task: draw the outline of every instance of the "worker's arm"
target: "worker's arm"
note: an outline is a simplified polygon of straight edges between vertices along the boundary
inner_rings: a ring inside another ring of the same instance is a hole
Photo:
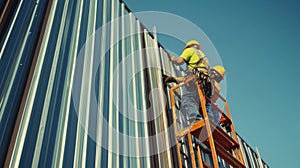
[[[185,78],[186,77],[175,77],[175,80],[179,83],[183,82]]]
[[[180,57],[171,56],[171,61],[176,64],[179,65],[183,65],[181,64],[185,63],[184,59]]]
[[[171,83],[175,82],[176,83],[180,83],[184,81],[185,77],[175,77],[164,75],[163,74],[163,79],[165,83]]]
[[[217,104],[216,103],[219,97],[220,93],[220,88],[219,84],[215,81],[213,81],[213,86],[214,86],[212,90],[213,90],[211,101],[213,104]]]
[[[178,65],[182,65],[184,63],[189,61],[191,56],[193,55],[193,52],[195,52],[193,49],[189,48],[187,49],[185,49],[182,54],[178,57],[172,56],[170,58],[172,62]]]
[[[212,99],[211,100],[213,104],[217,104],[216,103],[219,97],[219,90],[215,89],[214,90],[214,94],[213,92]]]

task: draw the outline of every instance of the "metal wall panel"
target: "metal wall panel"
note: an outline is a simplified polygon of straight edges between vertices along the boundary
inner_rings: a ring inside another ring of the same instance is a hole
[[[265,168],[269,167],[259,156],[258,149],[257,152],[254,150],[238,135],[238,140],[242,150],[243,156],[245,163],[246,167],[249,168]]]
[[[1,127],[0,136],[0,165],[4,165],[4,160],[6,155],[13,131],[16,119],[22,98],[28,75],[35,51],[42,27],[44,17],[48,1],[35,2],[33,1],[28,2],[20,1],[13,6],[10,6],[13,13],[8,21],[9,25],[6,30],[0,30],[5,32],[5,37],[1,39],[0,44],[0,95],[0,129]],[[11,2],[10,0],[5,3]]]
[[[161,69],[149,69],[145,68],[150,62],[161,63],[162,56],[159,51],[157,40],[152,36],[126,7],[125,5],[117,0],[70,1],[36,2],[27,3],[20,1],[17,5],[9,26],[1,43],[1,89],[1,128],[6,131],[1,131],[1,147],[6,149],[1,151],[1,166],[6,156],[6,165],[14,167],[23,166],[38,166],[69,167],[73,166],[88,167],[169,167],[173,164],[171,149],[161,152],[161,141],[170,142],[167,135],[157,138],[152,138],[145,141],[131,141],[131,137],[147,137],[163,131],[168,127],[164,104],[148,109],[149,105],[148,99],[152,90],[156,88],[163,89],[161,78]],[[101,120],[101,116],[116,130],[130,136],[116,137]],[[93,112],[92,97],[94,91],[100,108],[97,114]],[[131,61],[129,66],[123,66],[121,71],[114,72],[119,64],[126,59]],[[147,121],[150,112],[164,114],[152,121]],[[28,91],[24,92],[30,67],[32,67],[31,79],[28,84]],[[89,39],[100,29],[100,39]],[[126,145],[120,144],[115,144],[115,138],[121,138]],[[96,143],[99,140],[107,143],[108,149]],[[138,114],[131,110],[130,104],[135,108],[144,113]],[[37,55],[36,65],[31,65],[34,53]],[[11,152],[7,157],[7,146],[11,140]],[[156,94],[151,102],[159,102],[160,97]],[[74,101],[74,88],[80,99]],[[49,5],[49,13],[47,17],[44,16],[47,5]],[[39,48],[35,48],[38,39],[42,40]],[[17,135],[10,139],[14,127]],[[92,78],[96,73],[95,88]],[[96,61],[100,61],[99,67],[95,69]],[[45,24],[45,30],[41,30],[43,20]],[[174,71],[173,65],[168,65],[170,70]],[[21,121],[15,122],[18,114]],[[20,106],[22,97],[24,106]],[[139,117],[146,121],[146,122],[139,121]],[[88,42],[90,47],[84,49]],[[149,155],[152,150],[155,155]],[[82,51],[84,56],[80,58]],[[111,152],[109,149],[117,149]],[[132,152],[137,156],[131,156]],[[133,75],[134,71],[139,73]],[[120,105],[121,109],[116,108]],[[18,83],[17,87],[14,83]]]

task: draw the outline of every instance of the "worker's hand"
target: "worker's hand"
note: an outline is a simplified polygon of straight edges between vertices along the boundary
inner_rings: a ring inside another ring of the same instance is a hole
[[[176,57],[172,55],[170,55],[170,59],[173,63],[175,61]]]
[[[165,83],[174,83],[172,82],[178,83],[174,77],[166,76],[168,75],[163,75],[163,79]]]

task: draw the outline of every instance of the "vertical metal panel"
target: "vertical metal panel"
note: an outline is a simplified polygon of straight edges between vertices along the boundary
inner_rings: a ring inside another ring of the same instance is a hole
[[[139,74],[139,90],[136,92],[141,95],[139,95],[139,99],[141,107],[142,108],[138,108],[144,113],[142,113],[144,121],[147,121],[147,115],[146,111],[147,111],[146,84],[145,82],[146,78],[144,73],[145,71],[143,64],[144,66],[145,61],[143,61],[145,56],[143,51],[142,44],[144,40],[144,35],[139,21],[137,21],[137,29],[139,33],[137,35],[138,48],[137,48],[139,52],[137,53],[139,57],[138,60],[139,67],[137,67]],[[150,151],[149,142],[146,138],[145,141],[144,141],[140,144],[142,152],[145,156],[142,159],[141,167],[150,167],[150,157],[147,155]],[[143,122],[139,124],[139,133],[140,137],[148,137],[148,127],[147,122]]]
[[[11,27],[6,30],[6,32],[10,31],[9,36],[7,33],[1,42],[0,67],[1,76],[0,74],[0,126],[1,130],[0,135],[0,166],[4,164],[5,155],[8,149],[10,138],[11,138],[14,126],[25,86],[31,63],[40,32],[41,30],[46,7],[48,2],[46,1],[35,3],[28,3],[24,4],[20,1],[13,15],[9,18]],[[28,10],[26,14],[18,12]],[[39,16],[35,16],[38,12]]]
[[[151,49],[152,49],[151,44],[151,38],[149,35],[147,30],[145,28],[144,32],[145,44],[146,53],[146,57],[147,67],[151,67],[153,64],[152,60],[149,58],[153,57],[153,55]],[[157,151],[159,151],[157,144],[157,139],[155,138],[151,138],[150,141],[150,152],[152,155],[152,163],[154,167],[158,167],[159,165],[159,156],[157,155]],[[150,93],[154,87],[153,70],[149,68],[147,68],[148,78],[148,84],[149,82],[148,91],[147,89],[149,100],[150,98]],[[149,126],[149,136],[154,137],[155,137],[157,132],[156,131],[155,120],[151,120],[148,122]],[[154,116],[158,116],[157,115],[154,105],[153,107],[153,104],[148,104],[148,106],[151,110],[150,113],[152,113],[153,114],[148,114],[148,117]],[[153,96],[150,101],[153,102]]]
[[[54,21],[55,11],[57,4],[55,1],[52,6],[52,11],[51,11],[45,32],[44,39],[41,46],[40,53],[38,57],[36,69],[35,69],[31,86],[30,87],[23,114],[23,116],[21,120],[19,132],[16,139],[16,145],[14,149],[13,156],[11,163],[11,166],[15,166],[21,164],[27,165],[31,163],[32,159],[33,150],[35,145],[34,144],[36,140],[37,130],[39,123],[41,114],[40,111],[44,102],[45,94],[45,88],[49,81],[49,73],[50,67],[48,66],[43,67],[44,61],[50,62],[52,61],[51,57],[45,57],[47,51],[47,47],[54,48],[53,43],[48,43],[56,40],[54,38],[50,38],[51,30]],[[40,81],[43,81],[43,83],[39,84]],[[55,29],[52,30],[56,33]]]
[[[68,123],[72,120],[69,117],[70,107],[71,95],[71,91],[69,83],[72,83],[73,77],[74,62],[76,61],[75,56],[76,50],[76,46],[78,39],[77,35],[80,29],[80,24],[77,24],[80,16],[80,4],[75,1],[69,3],[69,11],[67,15],[67,22],[65,28],[65,32],[71,32],[71,36],[66,33],[63,35],[65,36],[64,40],[65,50],[63,53],[69,55],[69,57],[64,57],[66,58],[65,63],[65,79],[61,81],[61,85],[60,89],[62,90],[61,95],[61,105],[57,107],[60,112],[58,117],[57,130],[55,141],[52,163],[51,165],[54,167],[62,167],[64,158],[64,152],[68,147],[66,143],[67,137],[67,129]]]
[[[164,86],[163,81],[158,79],[162,79],[163,68],[162,61],[161,57],[162,57],[158,44],[156,31],[156,27],[154,27],[154,55],[156,59],[156,63],[159,68],[156,69],[156,78],[158,78],[157,82],[159,91],[160,91],[162,95],[158,95],[157,100],[159,102],[161,102],[157,105],[160,107],[160,112],[161,114],[158,122],[160,125],[160,129],[159,131],[161,136],[158,137],[160,137],[159,142],[165,142],[163,143],[159,143],[163,150],[164,148],[163,157],[161,167],[171,167],[172,163],[171,154],[170,155],[171,150],[167,148],[170,146],[171,140],[169,139],[174,138],[169,136],[169,132],[168,130],[169,126],[169,122],[167,118],[167,113],[165,112],[167,103],[167,99],[165,98],[169,95],[164,95]]]
[[[123,110],[127,109],[127,105],[125,101],[126,99],[126,95],[125,91],[126,87],[125,88],[126,78],[126,70],[124,66],[122,66],[121,84],[122,86],[120,90],[121,90],[121,93],[122,97],[120,100],[120,102],[122,105]],[[121,22],[122,26],[121,36],[124,37],[125,35],[126,20],[125,19],[126,12],[124,3],[123,2],[121,8],[122,24]],[[122,130],[123,134],[126,134],[127,132],[127,121],[125,117],[123,115],[125,115],[127,113],[124,111],[122,111],[122,118],[121,116],[122,125],[120,125]],[[121,42],[121,46],[122,50],[121,55],[121,60],[124,60],[126,56],[126,48],[125,40],[127,39],[123,39]],[[122,158],[122,163],[121,163],[123,167],[129,167],[128,155],[125,155]],[[126,154],[125,150],[126,151],[128,151],[128,145],[123,145],[120,150],[124,150],[124,154]],[[125,137],[121,140],[125,143],[123,144],[128,144],[127,140]]]
[[[110,21],[111,19],[110,26],[110,42],[108,43],[110,47],[109,64],[109,92],[108,103],[109,101],[108,107],[109,111],[108,112],[108,120],[111,124],[112,129],[118,128],[117,125],[117,109],[115,108],[113,100],[114,100],[114,96],[118,96],[118,92],[116,92],[116,87],[114,87],[118,80],[117,78],[114,78],[114,75],[118,75],[113,73],[117,65],[118,61],[117,62],[118,56],[118,51],[117,47],[119,46],[114,43],[116,41],[118,33],[118,24],[114,21],[118,16],[118,1],[114,0],[112,0],[111,3],[110,10],[111,16]],[[116,143],[115,138],[117,138],[118,137],[114,137],[113,132],[109,131],[108,134],[108,148],[110,149],[114,149],[113,151],[109,151],[108,154],[108,167],[117,167],[118,159],[118,157],[116,153],[117,148],[115,148]]]
[[[243,156],[245,165],[246,167],[250,167],[249,166],[248,160],[249,160],[247,155],[246,154],[244,143],[240,137],[238,136],[237,135],[240,146]]]
[[[128,104],[132,104],[135,110],[137,106],[137,104],[136,87],[137,83],[134,72],[135,71],[136,61],[135,63],[136,56],[134,43],[135,41],[134,36],[135,26],[134,22],[135,18],[133,18],[133,15],[130,11],[129,16],[129,31],[130,35],[129,39],[130,47],[130,55],[126,56],[128,57],[132,66],[127,67],[129,73],[127,74],[128,77],[127,79],[127,83],[132,83],[129,88],[128,101],[129,99]],[[138,137],[137,132],[138,125],[137,127],[137,125],[136,110],[132,111],[136,114],[130,115],[132,114],[128,114],[128,116],[134,116],[133,119],[129,120],[129,137]],[[134,153],[138,154],[138,146],[139,146],[138,142],[133,141],[130,141],[130,153]],[[139,167],[139,158],[134,156],[130,158],[130,166],[133,167]],[[132,112],[128,107],[128,113]]]
[[[18,2],[17,0],[1,0],[0,3],[0,12],[0,41],[2,41],[3,36],[4,36],[9,25],[9,23],[15,9],[16,9]]]

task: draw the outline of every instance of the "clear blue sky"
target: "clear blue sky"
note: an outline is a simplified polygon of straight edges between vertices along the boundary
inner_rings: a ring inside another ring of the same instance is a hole
[[[124,0],[125,2],[133,12],[146,11],[158,11],[169,12],[185,18],[193,22],[203,30],[210,39],[217,49],[227,70],[227,96],[236,129],[243,138],[253,147],[257,146],[263,159],[268,163],[271,168],[281,168],[285,167],[294,168],[300,167],[300,82],[300,1],[296,0],[216,0],[212,1],[208,0],[194,0],[190,1],[166,0],[150,0],[146,1],[136,0]],[[165,47],[179,54],[183,49],[165,40],[161,42]]]

